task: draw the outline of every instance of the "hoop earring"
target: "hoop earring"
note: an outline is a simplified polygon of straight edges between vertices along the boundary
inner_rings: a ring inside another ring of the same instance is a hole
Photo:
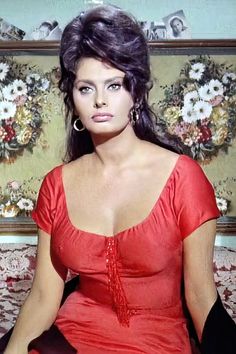
[[[80,119],[81,118],[77,118],[77,120],[76,118],[73,124],[73,128],[77,131],[80,132],[85,130],[85,128],[82,123]],[[79,123],[79,127],[77,126]]]
[[[131,125],[135,125],[137,121],[138,121],[140,117],[139,113],[137,109],[133,107],[130,112],[130,121]]]

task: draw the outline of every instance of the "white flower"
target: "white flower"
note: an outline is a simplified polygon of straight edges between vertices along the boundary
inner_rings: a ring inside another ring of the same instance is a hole
[[[182,110],[181,111],[182,117],[185,122],[190,123],[195,122],[197,119],[195,111],[193,110],[193,106],[191,104],[183,106]]]
[[[42,91],[44,91],[48,89],[50,84],[50,81],[44,78],[41,80],[41,85],[39,89]]]
[[[201,120],[209,117],[212,111],[212,106],[208,103],[204,101],[200,100],[194,106],[194,111],[196,112],[197,118]]]
[[[224,89],[222,84],[219,80],[215,80],[213,79],[209,82],[209,86],[210,90],[214,95],[215,96],[222,96],[224,91]]]
[[[3,87],[2,91],[3,97],[4,99],[10,101],[14,101],[17,96],[14,91],[14,88],[12,84],[10,84],[8,85],[4,87]]]
[[[211,89],[208,84],[204,84],[206,85],[201,86],[198,91],[200,98],[205,101],[209,101],[215,97],[215,95],[211,90]]]
[[[35,81],[39,81],[40,79],[40,75],[36,73],[32,73],[34,74],[29,74],[26,78],[26,82],[27,84],[31,84],[35,82]]]
[[[194,91],[191,91],[187,93],[184,97],[184,105],[190,105],[188,104],[192,105],[191,104],[193,105],[199,97],[198,93],[195,89]]]
[[[222,198],[216,197],[216,201],[218,209],[222,212],[226,212],[228,207],[227,200],[221,197]]]
[[[32,200],[24,198],[22,198],[18,201],[17,205],[21,210],[32,211],[34,206]]]
[[[191,70],[189,72],[189,77],[192,79],[194,79],[198,81],[200,80],[205,69],[205,65],[201,63],[196,63],[191,66]]]
[[[236,80],[236,74],[232,72],[227,72],[223,75],[222,80],[222,82],[225,84],[227,84],[231,82],[232,81]]]
[[[9,70],[9,65],[5,63],[1,62],[0,65],[0,81],[3,81],[5,79],[6,75]]]
[[[14,91],[18,97],[19,96],[26,95],[27,93],[27,87],[25,83],[21,80],[16,79],[13,83]]]
[[[14,117],[14,116],[16,112],[16,105],[12,102],[4,100],[0,102],[0,120],[4,119],[8,119],[9,118]]]

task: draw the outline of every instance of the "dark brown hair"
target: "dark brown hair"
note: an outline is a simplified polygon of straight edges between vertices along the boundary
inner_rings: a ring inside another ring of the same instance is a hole
[[[63,92],[66,111],[67,141],[67,147],[65,159],[67,162],[73,160],[85,154],[93,152],[94,148],[90,133],[86,130],[79,132],[75,131],[72,127],[75,119],[74,113],[73,88],[75,77],[76,66],[79,60],[84,57],[93,57],[110,63],[111,65],[125,73],[124,84],[126,88],[131,94],[135,105],[139,111],[140,118],[134,126],[134,131],[139,138],[163,145],[158,140],[154,133],[153,120],[153,114],[148,104],[148,93],[151,87],[150,76],[150,69],[149,56],[147,42],[141,28],[138,23],[133,17],[117,7],[110,5],[105,6],[99,6],[79,15],[75,18],[66,26],[62,35],[60,51],[61,78],[59,84],[59,88]]]

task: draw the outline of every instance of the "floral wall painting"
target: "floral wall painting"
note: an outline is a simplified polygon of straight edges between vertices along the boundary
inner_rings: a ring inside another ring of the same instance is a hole
[[[236,177],[233,176],[229,177],[228,176],[223,179],[219,179],[214,182],[213,185],[215,192],[217,205],[222,214],[222,215],[226,215],[230,212],[232,203],[235,199],[235,193],[234,193],[236,186]]]
[[[156,131],[164,142],[171,142],[174,147],[195,159],[199,162],[213,185],[217,199],[218,206],[223,215],[236,216],[236,179],[235,172],[236,150],[236,54],[226,55],[219,54],[203,55],[191,55],[191,48],[188,53],[175,55],[171,54],[159,55],[160,51],[153,51],[151,62],[154,86],[150,95],[150,101],[157,117],[156,122]]]
[[[64,136],[65,132],[62,108],[62,99],[57,88],[59,76],[58,59],[57,55],[27,55],[21,54],[13,56],[0,56],[0,218],[29,216],[35,204],[39,188],[45,174],[57,165],[62,163],[64,152]]]
[[[179,77],[171,86],[165,85],[161,87],[164,91],[164,99],[158,102],[156,106],[159,120],[170,137],[174,137],[181,150],[200,162],[208,162],[221,151],[227,153],[229,146],[231,146],[236,134],[236,72],[232,65],[224,63],[217,63],[209,56],[199,56],[187,60],[180,71]]]
[[[24,181],[21,183],[18,181],[14,180],[7,183],[6,186],[0,187],[0,216],[4,217],[4,218],[20,216],[25,216],[27,217],[31,215],[31,213],[35,206],[35,202],[37,197],[37,188],[32,189],[32,183],[35,179],[39,182],[43,181],[41,177],[37,178],[31,177],[28,181]],[[31,188],[29,188],[29,184],[31,184]]]
[[[48,94],[50,89],[53,84],[50,80],[51,72],[43,73],[36,66],[18,62],[11,57],[1,57],[0,62],[0,163],[11,163],[15,161],[18,156],[23,154],[25,150],[32,152],[37,143],[42,140],[43,126],[48,120],[44,113],[46,104],[48,103]]]

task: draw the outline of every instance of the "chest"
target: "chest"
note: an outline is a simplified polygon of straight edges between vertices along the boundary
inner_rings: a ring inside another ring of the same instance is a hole
[[[77,181],[76,188],[66,188],[65,193],[66,203],[69,216],[73,225],[83,230],[106,235],[113,235],[123,230],[139,223],[149,215],[156,203],[166,184],[166,179],[161,178],[161,175],[157,172],[153,173],[151,170],[144,170],[134,173],[131,171],[119,174],[111,178],[98,176],[88,176]]]

